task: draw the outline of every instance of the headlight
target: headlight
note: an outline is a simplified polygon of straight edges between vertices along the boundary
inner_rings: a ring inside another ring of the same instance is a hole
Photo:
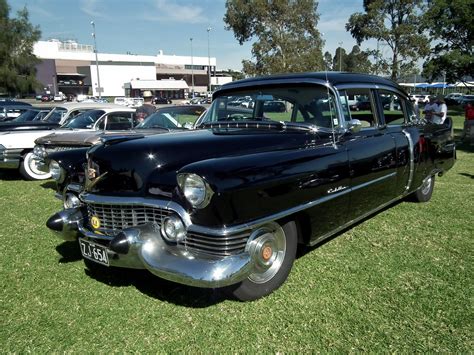
[[[199,176],[195,174],[179,174],[178,177],[178,183],[185,197],[191,205],[195,208],[203,208],[207,206],[213,194],[212,190],[206,182]]]
[[[74,194],[69,192],[64,196],[64,203],[63,201],[64,207],[65,209],[72,208],[80,207],[82,204],[78,197]]]
[[[165,218],[162,224],[161,229],[162,234],[165,239],[172,242],[177,242],[181,241],[185,238],[186,234],[186,230],[184,225],[180,218],[176,216],[170,216]]]
[[[49,165],[49,169],[52,178],[59,182],[64,176],[64,170],[62,169],[57,161],[52,160]]]
[[[38,145],[37,144],[34,148],[33,153],[37,156],[41,158],[45,158],[47,154],[45,149],[44,146]]]

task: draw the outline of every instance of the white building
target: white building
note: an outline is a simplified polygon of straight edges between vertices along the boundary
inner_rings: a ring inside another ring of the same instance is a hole
[[[194,88],[194,92],[207,92],[209,85],[209,69],[211,73],[211,86],[221,85],[226,82],[233,81],[228,77],[216,76],[216,58],[166,55],[161,51],[155,56],[150,56],[127,54],[118,54],[98,53],[98,77],[95,54],[92,46],[79,44],[73,41],[62,42],[57,40],[38,41],[34,46],[34,54],[43,61],[37,67],[37,78],[45,88],[53,92],[61,91],[65,94],[82,94],[99,95],[99,82],[100,80],[101,96],[109,97],[118,96],[140,96],[142,91],[149,90],[164,97],[175,98],[183,98]]]

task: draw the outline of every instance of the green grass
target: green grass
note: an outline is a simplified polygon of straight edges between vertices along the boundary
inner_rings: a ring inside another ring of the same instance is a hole
[[[473,318],[474,154],[470,147],[459,145],[457,164],[443,178],[437,178],[432,201],[424,204],[401,202],[341,234],[324,245],[301,253],[286,283],[270,296],[251,303],[241,303],[226,299],[219,291],[191,288],[164,281],[141,271],[116,270],[101,276],[86,271],[75,244],[61,242],[45,226],[46,219],[61,207],[54,197],[50,182],[28,182],[19,180],[17,175],[8,173],[0,174],[0,317],[0,347],[3,352],[49,352],[53,351],[102,352],[110,351],[216,353],[267,352],[400,352],[427,351],[465,353],[473,351]],[[462,126],[462,117],[456,116],[456,134]]]

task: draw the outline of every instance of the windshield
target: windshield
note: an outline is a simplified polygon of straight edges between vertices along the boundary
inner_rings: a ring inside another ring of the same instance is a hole
[[[228,122],[271,121],[286,123],[292,122],[304,125],[330,129],[338,125],[337,115],[334,96],[327,88],[321,85],[303,86],[292,85],[285,87],[256,89],[237,92],[215,98],[200,124]]]
[[[14,119],[14,122],[24,122],[33,121],[38,114],[40,112],[37,110],[28,110],[24,112],[21,115]]]
[[[61,127],[64,128],[79,129],[92,128],[94,124],[105,112],[102,110],[90,110],[79,114],[76,116],[66,121],[66,123]]]
[[[60,123],[61,120],[64,115],[65,115],[67,111],[68,110],[62,107],[56,107],[45,117],[44,121],[54,123]]]
[[[138,129],[163,128],[174,129],[181,127],[181,126],[173,117],[170,113],[164,112],[156,112],[149,116],[142,122],[135,127]]]

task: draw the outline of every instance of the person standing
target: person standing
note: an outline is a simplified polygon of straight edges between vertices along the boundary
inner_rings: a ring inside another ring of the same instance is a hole
[[[135,115],[137,123],[137,124],[142,122],[146,119],[145,118],[152,114],[156,111],[156,107],[152,104],[152,96],[151,92],[147,91],[145,91],[143,95],[144,100],[144,104],[141,106],[137,108]]]
[[[447,105],[446,105],[443,97],[442,96],[438,96],[436,102],[437,106],[432,116],[432,122],[436,124],[443,124],[447,116]]]
[[[425,106],[423,112],[425,116],[424,118],[431,123],[433,118],[433,114],[437,109],[437,105],[435,101],[435,97],[431,96],[429,97],[429,101]]]

